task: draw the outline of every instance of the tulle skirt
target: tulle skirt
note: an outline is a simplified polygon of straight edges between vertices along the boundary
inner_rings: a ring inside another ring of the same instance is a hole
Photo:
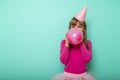
[[[80,74],[76,74],[65,72],[60,74],[59,74],[52,78],[52,80],[96,80],[95,77],[94,77],[90,74],[87,73],[87,72]]]

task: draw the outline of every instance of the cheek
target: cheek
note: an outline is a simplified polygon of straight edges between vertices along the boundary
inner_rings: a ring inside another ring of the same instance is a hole
[[[73,29],[72,26],[69,30]]]
[[[83,32],[83,29],[81,28],[78,29]]]

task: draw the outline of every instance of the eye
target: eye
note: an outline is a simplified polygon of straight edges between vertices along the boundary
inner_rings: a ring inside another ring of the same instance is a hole
[[[77,27],[81,28],[83,27],[79,26]]]
[[[75,28],[75,24],[73,24],[72,23],[71,28]]]
[[[72,24],[72,26],[75,26],[77,24]]]
[[[70,26],[73,28],[75,28],[75,26]]]

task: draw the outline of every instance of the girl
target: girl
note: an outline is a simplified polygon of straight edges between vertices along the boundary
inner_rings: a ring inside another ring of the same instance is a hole
[[[87,73],[87,70],[86,63],[90,62],[92,58],[92,44],[90,40],[87,40],[86,28],[85,17],[87,9],[87,8],[86,6],[83,10],[74,17],[72,19],[70,22],[69,26],[69,30],[73,28],[79,29],[79,30],[83,32],[83,38],[82,42],[78,45],[73,45],[69,43],[67,37],[66,39],[61,41],[60,52],[60,60],[65,66],[64,73],[58,75],[53,78],[53,80],[95,80],[95,78],[91,75]],[[67,33],[66,34],[67,36]]]

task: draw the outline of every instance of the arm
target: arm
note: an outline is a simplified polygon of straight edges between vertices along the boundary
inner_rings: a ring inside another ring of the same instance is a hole
[[[82,42],[80,47],[84,61],[86,62],[90,62],[92,58],[92,45],[91,41],[88,41],[88,44],[89,50],[87,49],[84,43],[85,42]]]
[[[67,64],[67,62],[69,55],[69,46],[66,46],[65,44],[65,40],[62,40],[60,47],[60,60],[63,64]]]

